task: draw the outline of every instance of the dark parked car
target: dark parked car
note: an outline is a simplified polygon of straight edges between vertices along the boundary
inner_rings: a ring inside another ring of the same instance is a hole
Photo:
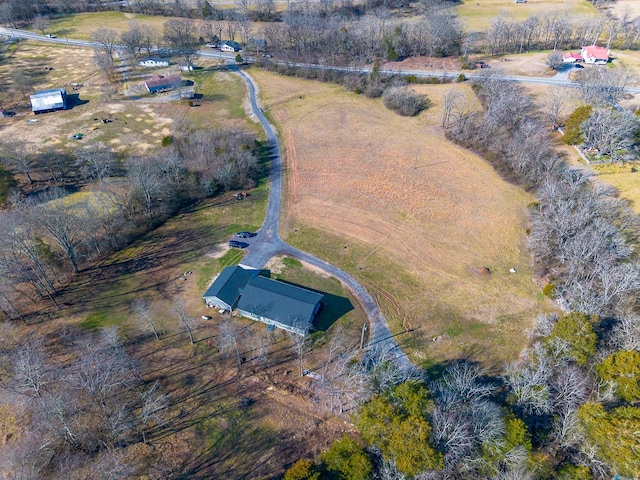
[[[254,235],[250,232],[246,231],[242,231],[235,234],[235,236],[239,238],[249,238],[253,236]]]
[[[243,249],[249,246],[247,243],[234,240],[232,240],[228,242],[228,244],[230,247]]]

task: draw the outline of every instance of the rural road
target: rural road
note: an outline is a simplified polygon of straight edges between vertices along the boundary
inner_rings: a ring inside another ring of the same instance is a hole
[[[16,29],[0,27],[0,35],[5,35],[11,38],[21,38],[72,46],[92,48],[98,46],[97,42],[64,38],[51,38],[32,32]],[[508,82],[577,88],[579,84],[570,80],[564,74],[559,74],[553,77],[540,77],[509,75],[504,75],[499,79]],[[423,70],[382,69],[380,73],[404,76],[414,75],[418,77],[457,78],[460,73],[464,73],[467,79],[472,80],[481,78],[483,74],[459,71]],[[367,74],[371,73],[371,67],[348,67],[286,62],[286,65],[296,67],[338,71]],[[197,50],[197,56],[233,60],[237,54],[208,50]],[[624,91],[634,94],[640,94],[640,87],[636,86],[624,87]],[[251,57],[247,56],[247,61],[255,61]],[[115,49],[122,49],[122,46],[116,45]]]
[[[411,366],[410,362],[405,353],[401,350],[389,329],[386,321],[376,301],[356,279],[344,271],[325,261],[291,246],[282,240],[279,235],[279,222],[282,192],[282,162],[280,145],[274,129],[265,116],[257,103],[256,87],[250,76],[234,65],[230,68],[242,78],[247,87],[252,112],[260,122],[264,130],[271,154],[271,165],[269,177],[269,194],[265,219],[262,227],[251,240],[248,254],[244,258],[242,264],[255,268],[263,268],[270,258],[277,255],[287,255],[320,269],[346,285],[360,302],[364,309],[370,321],[369,346],[396,360],[400,366]]]

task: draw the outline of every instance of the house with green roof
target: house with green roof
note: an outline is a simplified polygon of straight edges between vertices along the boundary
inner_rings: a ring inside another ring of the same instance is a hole
[[[269,278],[270,272],[266,270],[258,270],[239,265],[224,269],[203,296],[205,301],[208,306],[231,311],[236,311],[242,316],[301,335],[307,335],[322,305],[323,295],[305,288]]]

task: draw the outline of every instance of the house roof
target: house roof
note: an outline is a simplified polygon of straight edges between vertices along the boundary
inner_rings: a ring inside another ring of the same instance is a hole
[[[147,88],[168,86],[177,85],[181,84],[182,80],[179,76],[170,76],[166,77],[160,76],[155,76],[145,82]]]
[[[168,60],[167,60],[160,58],[152,57],[154,58],[147,58],[140,61],[139,63],[149,62],[162,63],[169,63]]]
[[[229,40],[226,40],[222,42],[222,45],[227,45],[235,49],[240,49],[240,45],[237,42]]]
[[[63,88],[57,88],[55,89],[50,89],[36,92],[36,93],[30,96],[33,111],[57,109],[58,108],[64,108],[65,102],[66,90]]]
[[[565,60],[571,58],[577,60],[581,60],[584,58],[578,53],[568,52],[562,55]]]
[[[608,60],[610,50],[606,48],[595,45],[588,46],[582,46],[582,52],[588,57],[592,57],[599,60]]]
[[[237,308],[291,327],[295,328],[306,329],[313,318],[317,304],[322,300],[323,295],[300,287],[262,276],[256,276],[249,281],[241,293]]]
[[[241,293],[241,289],[243,289],[252,278],[260,274],[262,270],[251,269],[241,266],[232,266],[224,268],[203,296],[203,298],[211,297],[215,297],[221,300],[233,308]]]

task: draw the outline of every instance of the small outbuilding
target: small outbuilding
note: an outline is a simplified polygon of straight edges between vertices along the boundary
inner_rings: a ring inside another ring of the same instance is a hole
[[[67,108],[67,91],[63,88],[55,88],[57,89],[52,89],[40,91],[30,96],[32,111],[36,114],[50,112],[58,110],[63,110]]]
[[[148,80],[144,83],[149,93],[153,93],[165,91],[173,89],[182,86],[182,79],[177,76],[155,76]]]
[[[146,67],[165,67],[169,66],[169,61],[164,59],[158,58],[149,58],[141,60],[137,63],[141,66]]]
[[[239,52],[241,49],[240,45],[237,42],[229,40],[225,40],[227,41],[222,42],[220,46],[221,51],[228,52]]]

